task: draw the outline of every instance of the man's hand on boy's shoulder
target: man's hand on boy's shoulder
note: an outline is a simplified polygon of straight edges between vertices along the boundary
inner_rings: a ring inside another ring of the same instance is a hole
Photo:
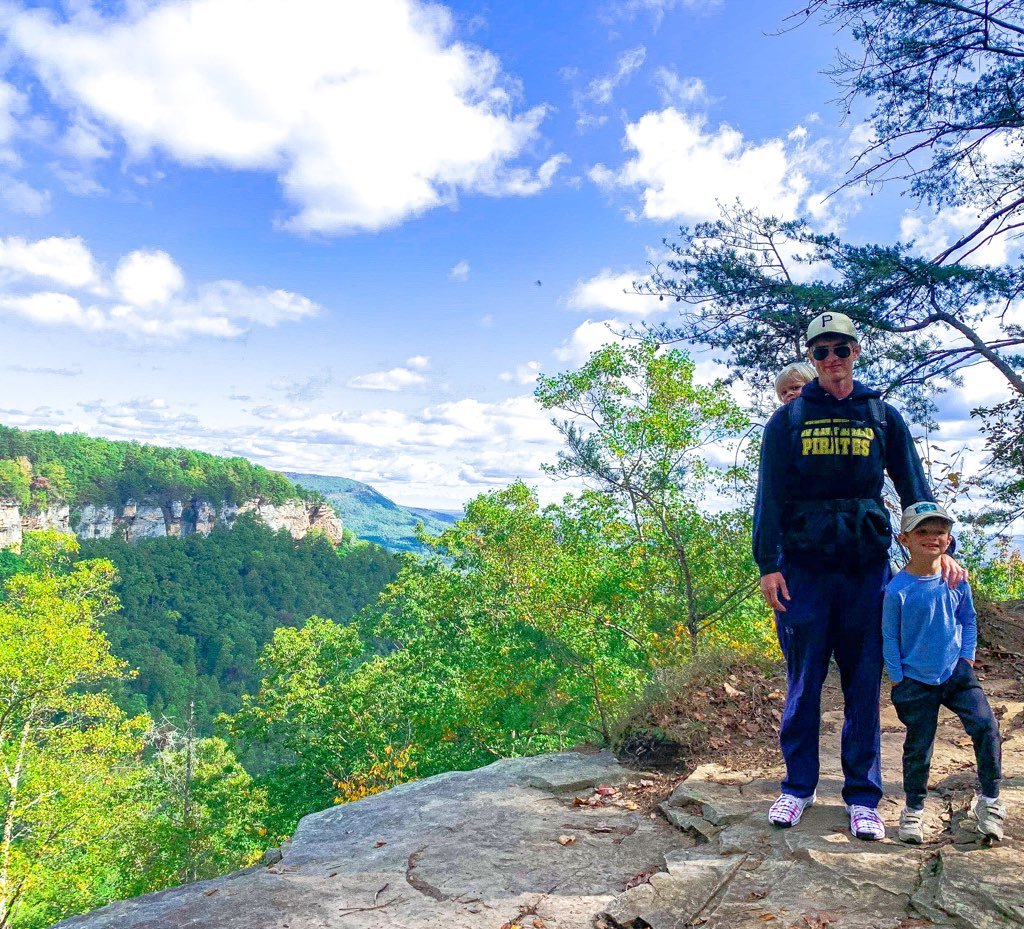
[[[949,588],[954,589],[967,580],[968,576],[967,570],[948,554],[941,555],[941,571],[942,577]]]

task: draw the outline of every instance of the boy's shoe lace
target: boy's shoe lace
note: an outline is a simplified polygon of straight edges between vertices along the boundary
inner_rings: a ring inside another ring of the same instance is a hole
[[[853,804],[846,806],[850,816],[850,831],[856,837],[863,840],[872,841],[884,839],[885,835],[885,826],[875,809],[866,806]]]
[[[789,794],[783,793],[776,800],[769,809],[768,818],[771,823],[782,828],[788,828],[798,823],[805,809],[814,803],[816,795],[804,798],[799,798]]]
[[[914,810],[906,806],[901,812],[899,820],[898,837],[901,841],[911,844],[921,844],[923,840],[923,828],[924,810]]]
[[[978,830],[981,834],[997,840],[1002,840],[1005,820],[1007,815],[1006,806],[999,800],[989,801],[979,795],[973,807],[973,811],[977,824]]]

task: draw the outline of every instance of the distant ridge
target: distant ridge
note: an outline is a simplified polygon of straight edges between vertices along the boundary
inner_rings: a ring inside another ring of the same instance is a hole
[[[416,507],[402,507],[369,485],[349,478],[290,472],[281,472],[288,480],[308,490],[321,493],[335,509],[346,528],[360,538],[396,552],[422,552],[424,548],[415,537],[415,526],[421,522],[428,533],[437,535],[456,522],[463,514]]]

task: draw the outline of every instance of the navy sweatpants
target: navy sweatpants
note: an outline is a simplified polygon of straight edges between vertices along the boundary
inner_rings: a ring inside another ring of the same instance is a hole
[[[940,706],[946,706],[959,716],[974,746],[982,795],[991,798],[999,797],[1001,774],[1001,742],[998,723],[972,667],[961,658],[949,679],[938,685],[929,685],[905,676],[892,690],[892,701],[897,713],[907,730],[903,753],[903,782],[907,805],[914,809],[922,809],[927,793],[927,786]]]
[[[780,730],[780,744],[787,771],[781,791],[801,798],[814,793],[819,777],[819,747],[821,691],[833,654],[839,668],[844,701],[841,759],[844,776],[843,801],[875,808],[882,797],[879,706],[882,660],[881,614],[884,589],[891,576],[888,560],[873,565],[847,570],[822,569],[800,564],[782,565],[791,600],[785,601],[787,612],[776,614],[787,665],[788,692]]]

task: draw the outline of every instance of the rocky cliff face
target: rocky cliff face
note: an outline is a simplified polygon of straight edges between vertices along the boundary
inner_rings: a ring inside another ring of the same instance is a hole
[[[334,545],[342,541],[342,522],[328,505],[293,500],[277,505],[254,499],[239,506],[223,502],[216,506],[208,501],[195,498],[191,500],[168,500],[157,503],[130,501],[120,507],[86,505],[72,518],[69,506],[61,504],[41,510],[31,508],[23,513],[16,502],[0,500],[0,548],[20,547],[24,532],[42,529],[55,529],[62,532],[74,532],[80,539],[119,538],[132,542],[149,538],[182,537],[194,534],[208,534],[217,526],[230,528],[240,514],[251,512],[273,530],[286,529],[294,539],[300,539],[314,531],[322,532]]]

